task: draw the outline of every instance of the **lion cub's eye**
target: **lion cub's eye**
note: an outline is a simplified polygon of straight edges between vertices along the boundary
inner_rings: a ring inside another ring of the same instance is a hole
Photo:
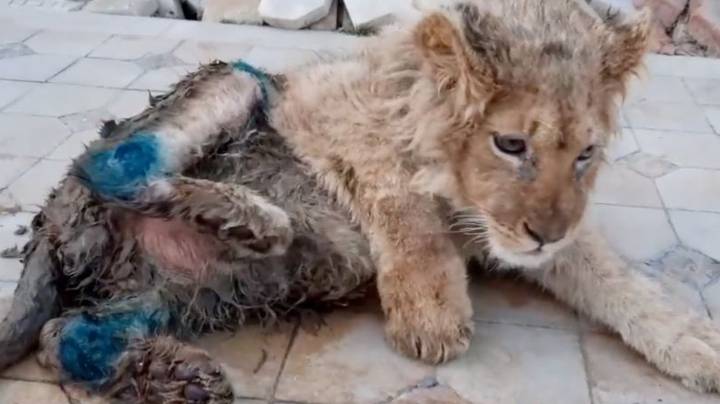
[[[495,146],[502,152],[508,154],[517,156],[525,153],[527,149],[526,141],[522,135],[507,135],[493,134],[493,141]]]
[[[595,147],[594,145],[590,145],[581,152],[581,154],[577,157],[577,161],[579,162],[583,162],[588,160],[593,156],[595,151]]]

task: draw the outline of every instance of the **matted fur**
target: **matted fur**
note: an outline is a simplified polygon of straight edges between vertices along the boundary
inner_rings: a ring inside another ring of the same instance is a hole
[[[108,139],[95,143],[76,164],[75,172],[53,193],[35,222],[29,262],[42,262],[54,276],[65,309],[92,306],[95,312],[123,306],[131,298],[169,308],[177,336],[242,325],[249,317],[271,318],[307,304],[336,302],[356,296],[375,276],[387,322],[387,339],[399,352],[433,363],[449,360],[467,350],[472,336],[472,310],[467,292],[466,262],[474,257],[493,267],[516,269],[586,314],[608,325],[657,367],[695,389],[717,391],[720,387],[720,334],[712,323],[664,302],[655,285],[621,261],[583,221],[586,205],[607,141],[615,129],[616,111],[627,80],[640,66],[649,35],[646,15],[630,20],[613,15],[598,19],[573,0],[463,1],[428,15],[416,24],[374,39],[363,52],[275,77],[280,91],[266,108],[269,123],[241,120],[254,114],[229,107],[250,108],[260,92],[252,78],[221,63],[201,68],[138,117],[105,128]],[[115,200],[89,192],[93,182],[83,178],[83,161],[149,128],[173,128],[160,132],[171,145],[178,133],[178,171],[147,185],[133,200]],[[51,321],[43,334],[45,362],[51,364],[63,321]],[[242,94],[217,95],[205,90],[229,79]],[[510,153],[498,146],[507,138],[523,140],[523,153]],[[117,379],[126,384],[138,380],[119,367]],[[38,250],[52,259],[31,259]],[[187,123],[188,115],[200,121]],[[212,115],[207,110],[229,112]]]

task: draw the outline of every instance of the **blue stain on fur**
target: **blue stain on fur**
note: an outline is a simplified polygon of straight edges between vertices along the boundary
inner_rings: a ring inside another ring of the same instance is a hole
[[[154,177],[162,175],[163,163],[158,137],[154,134],[141,132],[134,134],[122,142],[109,149],[102,150],[91,154],[78,165],[83,178],[89,188],[103,196],[124,199],[132,199],[136,193]]]
[[[250,74],[254,78],[255,78],[260,86],[264,103],[268,102],[268,87],[272,85],[269,77],[266,73],[259,69],[241,60],[237,60],[231,64],[234,69]]]
[[[119,312],[97,315],[83,313],[71,319],[64,327],[59,342],[59,359],[63,369],[73,381],[84,383],[95,388],[99,388],[114,375],[116,363],[133,339],[156,335],[168,326],[169,318],[167,311],[159,310],[140,309],[136,311]]]

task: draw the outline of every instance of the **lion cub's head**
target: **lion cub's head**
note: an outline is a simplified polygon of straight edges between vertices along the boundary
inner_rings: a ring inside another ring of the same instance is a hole
[[[448,128],[434,140],[435,150],[443,150],[435,166],[442,174],[429,181],[459,209],[468,213],[459,220],[468,225],[467,232],[478,231],[478,237],[487,243],[492,254],[509,264],[530,267],[540,265],[571,240],[582,217],[610,134],[615,132],[618,99],[624,91],[626,81],[640,65],[647,46],[648,27],[646,15],[631,21],[608,15],[603,21],[586,12],[573,0],[557,0],[542,2],[535,0],[491,0],[480,6],[461,3],[448,10],[430,15],[415,27],[414,40],[421,53],[425,78],[434,84],[447,109]]]

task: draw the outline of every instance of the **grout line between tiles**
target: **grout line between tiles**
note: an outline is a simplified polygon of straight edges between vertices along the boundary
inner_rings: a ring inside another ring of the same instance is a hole
[[[268,398],[268,403],[272,404],[276,402],[275,397],[280,380],[285,370],[286,363],[292,349],[300,328],[300,321],[298,320],[292,330],[290,339],[289,339],[285,353],[282,360],[276,377],[273,384],[272,389]]]

